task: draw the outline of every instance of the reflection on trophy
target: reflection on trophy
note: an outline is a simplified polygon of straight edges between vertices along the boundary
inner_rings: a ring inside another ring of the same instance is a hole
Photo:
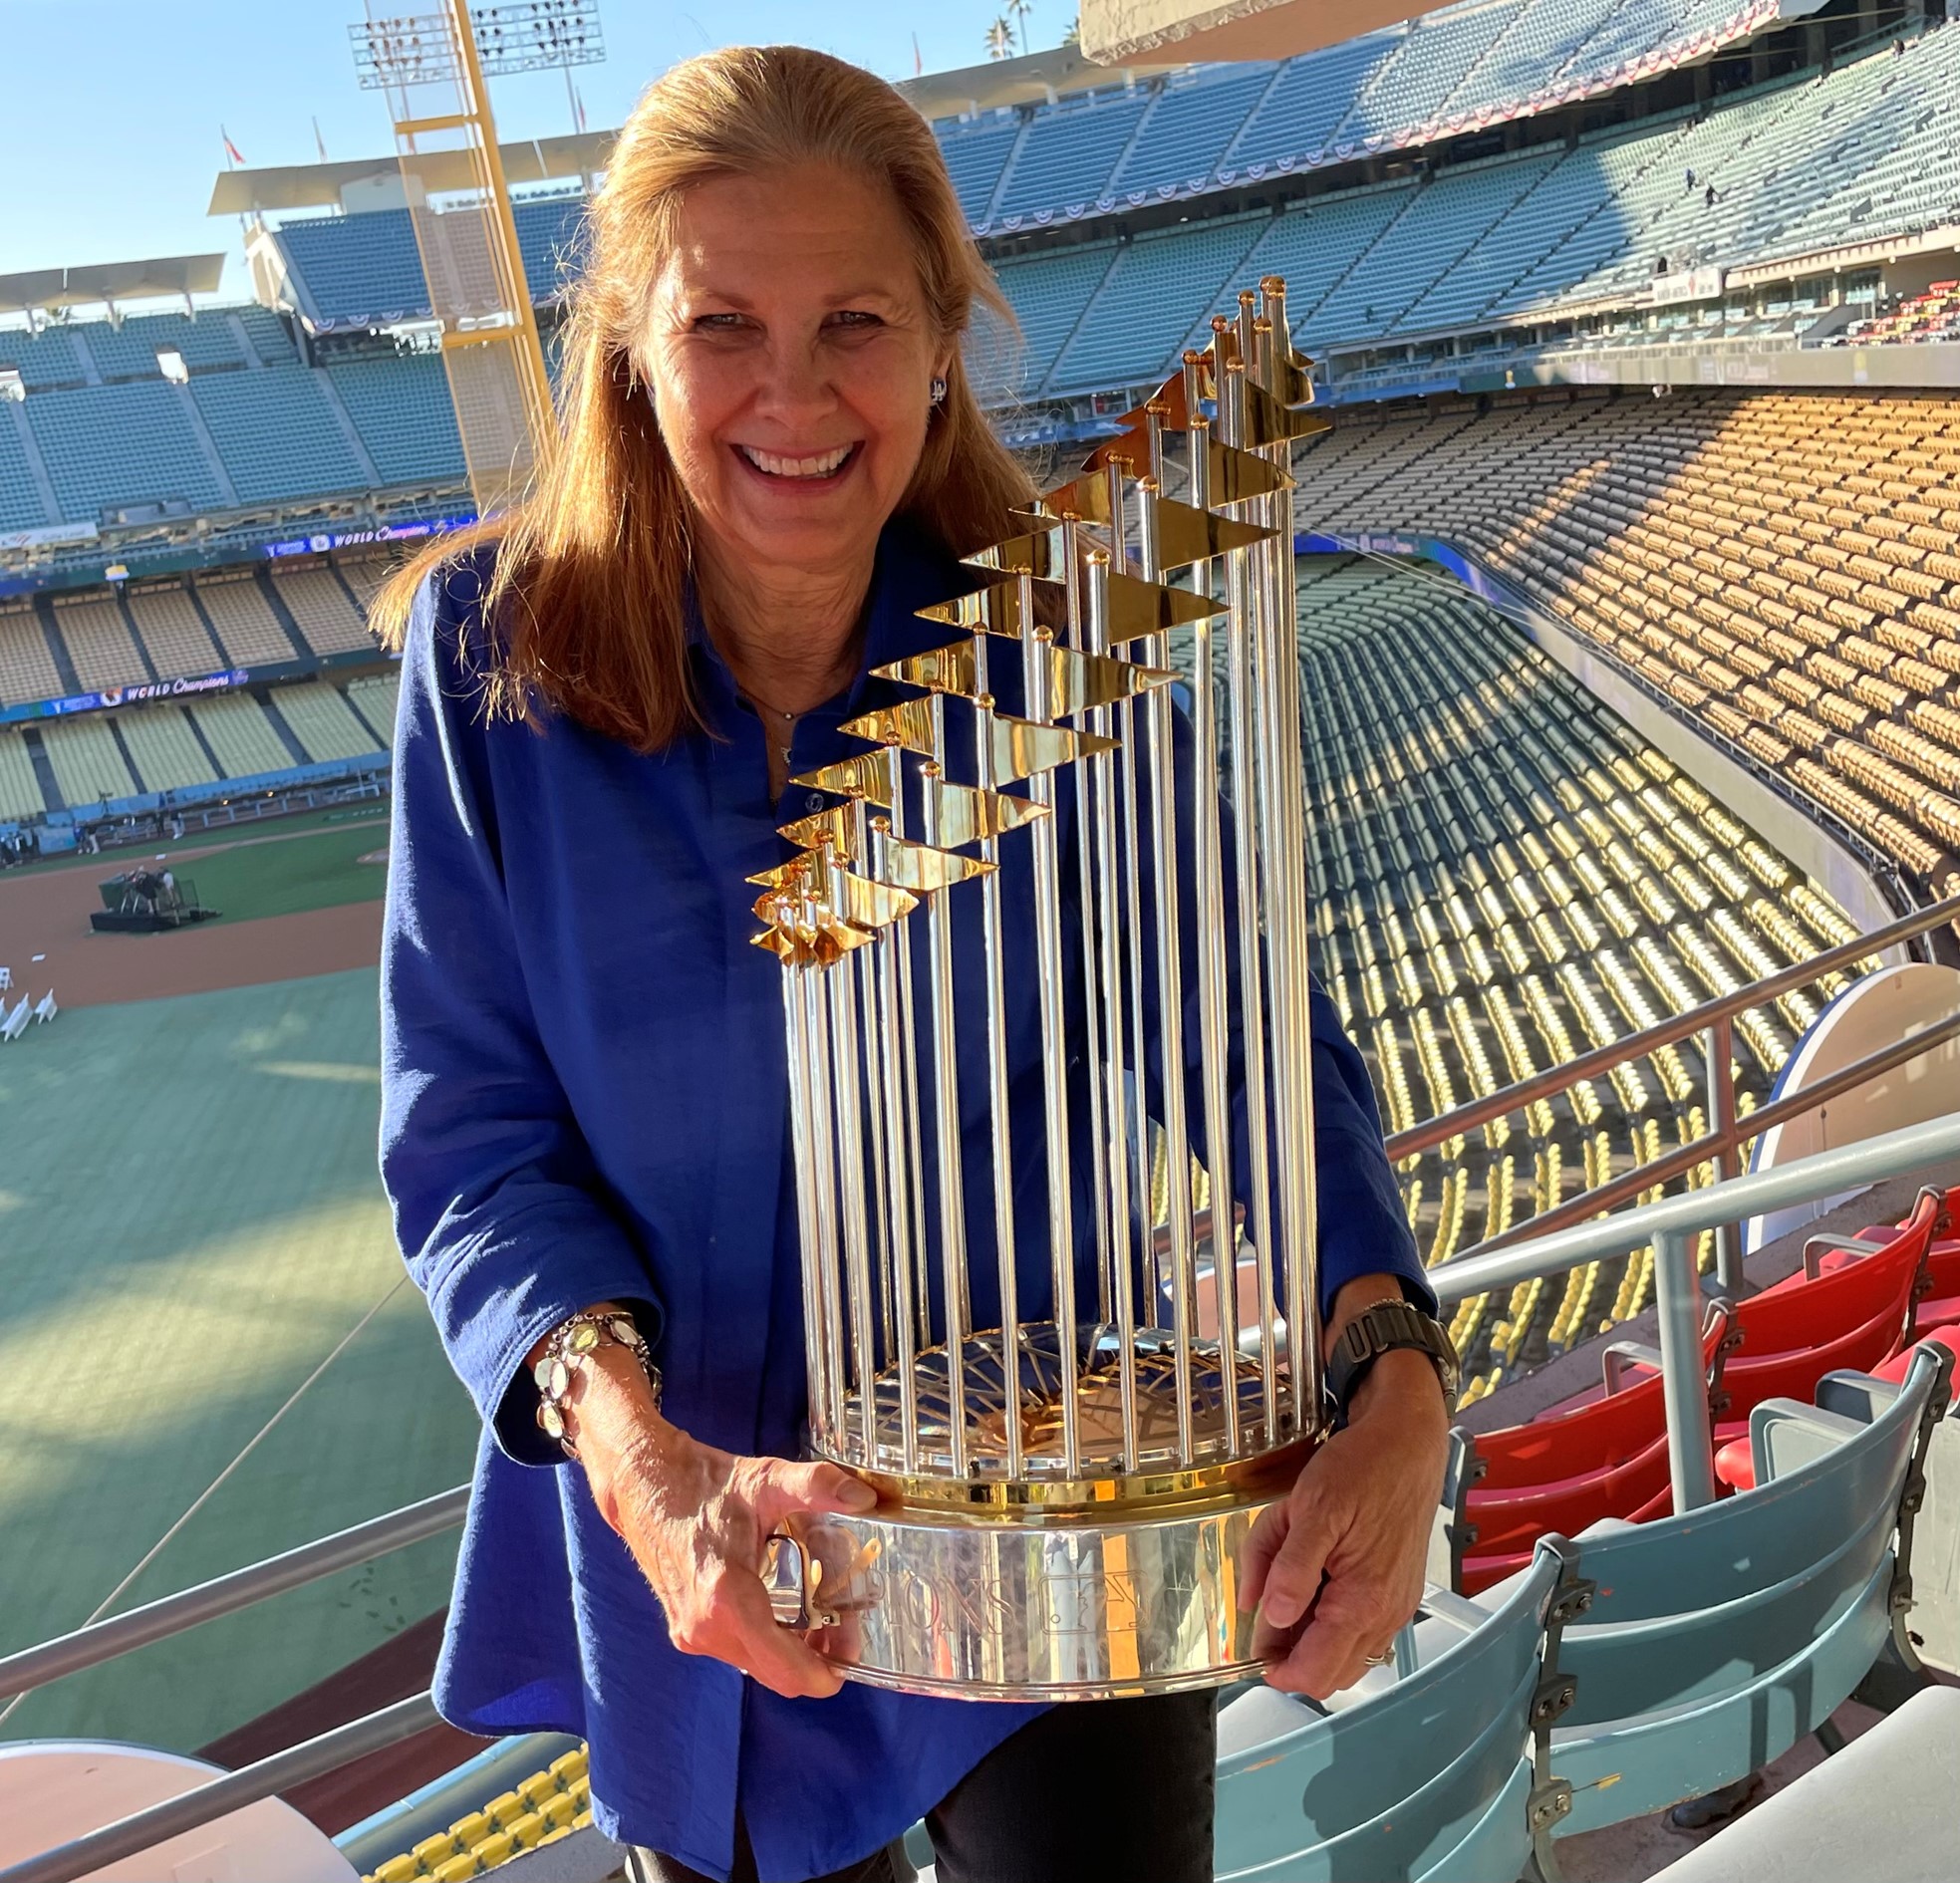
[[[1322,1423],[1315,1276],[1307,901],[1288,477],[1292,441],[1324,428],[1286,327],[1283,282],[1268,277],[1076,476],[1019,518],[1022,532],[968,557],[987,585],[921,613],[950,631],[946,645],[877,671],[913,694],[846,725],[867,751],[794,781],[840,801],[784,828],[799,854],[762,878],[760,942],[782,960],[813,1451],[874,1482],[879,1508],[802,1527],[774,1555],[777,1605],[858,1680],[976,1697],[1088,1698],[1218,1684],[1255,1666],[1237,1598],[1238,1548],[1260,1509],[1285,1490]],[[1010,1091],[1011,1039],[1038,1037],[1038,1095]],[[1189,670],[1189,718],[1173,702],[1173,633]]]

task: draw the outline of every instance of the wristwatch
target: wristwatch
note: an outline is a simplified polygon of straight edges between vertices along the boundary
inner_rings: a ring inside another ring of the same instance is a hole
[[[1335,1406],[1338,1421],[1345,1423],[1355,1391],[1374,1364],[1385,1352],[1407,1347],[1424,1353],[1435,1365],[1448,1407],[1454,1412],[1460,1387],[1460,1363],[1447,1330],[1434,1318],[1401,1298],[1390,1298],[1373,1303],[1346,1322],[1336,1340],[1325,1373],[1325,1387]]]

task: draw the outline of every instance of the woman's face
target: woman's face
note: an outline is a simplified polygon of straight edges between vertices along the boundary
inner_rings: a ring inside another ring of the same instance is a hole
[[[711,179],[689,190],[677,212],[677,240],[654,289],[637,357],[653,391],[661,428],[698,519],[701,550],[725,573],[862,581],[881,530],[909,485],[927,434],[931,380],[947,372],[951,349],[929,320],[906,221],[888,189],[848,171],[811,163],[759,175]]]

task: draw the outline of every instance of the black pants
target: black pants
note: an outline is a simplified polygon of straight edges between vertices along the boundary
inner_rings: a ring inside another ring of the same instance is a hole
[[[1215,1694],[1207,1693],[1057,1705],[990,1751],[926,1817],[936,1854],[938,1883],[1079,1883],[1105,1877],[1128,1883],[1212,1883],[1216,1764]],[[627,1873],[634,1883],[708,1883],[701,1873],[650,1850],[633,1851]],[[816,1883],[901,1883],[890,1851],[882,1851]],[[732,1883],[778,1883],[759,1877],[744,1825],[738,1819]]]

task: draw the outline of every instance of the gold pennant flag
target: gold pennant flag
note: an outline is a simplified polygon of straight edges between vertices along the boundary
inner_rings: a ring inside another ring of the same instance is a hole
[[[879,881],[916,894],[932,893],[992,871],[997,866],[946,850],[885,835],[879,848]]]
[[[828,846],[846,861],[854,860],[856,828],[859,814],[855,806],[845,805],[825,810],[779,827],[778,835],[801,850],[818,851]],[[751,882],[768,881],[771,874],[766,872],[746,879]]]
[[[1052,719],[1115,703],[1175,679],[1174,672],[1051,645],[1043,650],[1047,681],[1042,716]],[[923,654],[873,671],[879,676],[962,697],[973,698],[979,689],[972,642]]]
[[[1007,714],[990,714],[988,724],[995,782],[1005,783],[1031,777],[1076,760],[1117,749],[1118,740],[1064,726],[1044,725]]]
[[[1321,412],[1287,406],[1259,385],[1249,382],[1245,388],[1245,434],[1241,442],[1248,449],[1313,436],[1331,429],[1333,420]]]
[[[826,895],[834,888],[840,888],[844,904],[841,910],[831,908],[828,902],[818,905],[829,914],[858,929],[872,931],[888,927],[902,919],[918,906],[918,898],[905,889],[847,872],[837,872],[826,886]],[[755,902],[754,913],[767,922],[780,903],[779,894],[769,892]]]
[[[850,951],[874,940],[871,934],[830,918],[826,913],[817,926],[788,928],[772,926],[750,940],[752,944],[772,952],[787,965],[811,964],[829,967]]]
[[[856,756],[831,763],[816,770],[793,776],[787,782],[800,788],[819,790],[850,798],[861,798],[881,806],[889,806],[892,800],[887,755],[881,752]]]
[[[1045,514],[1034,515],[1028,520],[1037,527],[1045,526],[1053,517],[1067,516],[1107,526],[1112,520],[1109,484],[1106,474],[1086,474],[1042,494],[1039,501]]]
[[[1157,505],[1158,548],[1161,565],[1167,569],[1178,568],[1272,539],[1281,533],[1247,524],[1162,497]]]
[[[1083,461],[1081,468],[1084,475],[1101,471],[1112,463],[1119,464],[1130,476],[1139,477],[1146,475],[1150,464],[1148,431],[1132,427],[1097,444]]]
[[[1065,580],[1066,570],[1065,534],[1059,522],[1050,527],[1015,536],[979,550],[961,559],[968,566],[1014,574],[1025,574],[1049,580]]]
[[[937,754],[932,704],[927,699],[913,699],[877,709],[844,722],[839,729],[847,735],[930,756]],[[878,801],[888,805],[891,801],[889,793]]]
[[[930,778],[922,782],[929,827],[943,846],[957,847],[1001,836],[1049,814],[1048,808],[1023,797]]]
[[[975,593],[915,611],[919,617],[937,623],[1009,638],[1019,638],[1023,631],[1021,584],[1017,581],[994,584]]]
[[[1112,571],[1107,578],[1108,640],[1113,646],[1227,613],[1226,605],[1191,591],[1179,589]]]
[[[1250,452],[1225,445],[1213,436],[1208,448],[1209,496],[1214,506],[1246,501],[1294,488],[1294,480],[1275,465]]]

